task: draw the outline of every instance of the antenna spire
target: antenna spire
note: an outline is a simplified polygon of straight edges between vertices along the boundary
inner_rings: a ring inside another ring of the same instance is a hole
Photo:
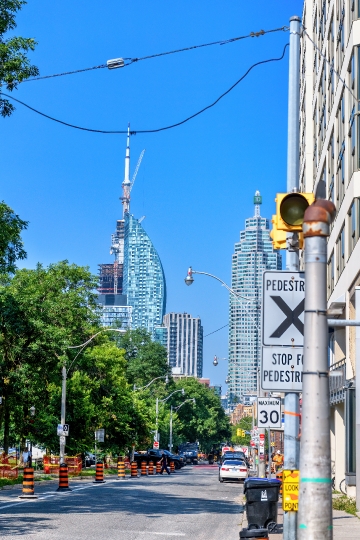
[[[255,216],[253,217],[260,217],[260,206],[262,203],[262,198],[259,191],[257,190],[255,193],[254,199],[255,211]]]
[[[130,174],[130,123],[128,124],[127,143],[125,161],[125,169],[124,180],[122,184],[123,194],[121,199],[123,206],[123,218],[127,212],[129,214],[130,206],[130,193],[131,189]]]

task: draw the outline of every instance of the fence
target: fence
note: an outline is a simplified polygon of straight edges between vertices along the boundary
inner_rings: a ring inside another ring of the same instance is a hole
[[[60,456],[54,456],[44,455],[43,460],[44,474],[59,474],[60,462]],[[68,472],[69,476],[76,476],[80,474],[82,470],[82,461],[81,456],[68,456],[64,458],[68,468]]]
[[[12,455],[9,456],[3,453],[0,457],[0,478],[18,478],[18,466],[17,457]]]

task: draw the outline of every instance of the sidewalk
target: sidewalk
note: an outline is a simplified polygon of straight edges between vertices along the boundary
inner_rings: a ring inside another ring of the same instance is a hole
[[[360,519],[343,511],[333,510],[333,536],[334,540],[360,540]],[[283,511],[280,503],[279,502],[278,519],[278,533],[269,535],[270,540],[283,540]],[[240,521],[240,530],[247,527],[248,524],[245,509],[245,500],[243,500],[244,508],[244,512]]]

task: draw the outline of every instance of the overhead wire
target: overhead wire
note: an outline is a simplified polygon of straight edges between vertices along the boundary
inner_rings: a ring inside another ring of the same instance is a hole
[[[259,61],[252,65],[239,80],[234,83],[231,87],[222,94],[212,103],[208,105],[199,111],[181,121],[164,127],[147,130],[131,130],[130,135],[153,133],[159,132],[177,127],[185,123],[198,116],[207,110],[215,106],[219,101],[233,90],[239,83],[243,81],[250,72],[257,66],[273,62],[280,61],[284,58],[286,50],[289,44],[285,44],[281,57]],[[42,112],[19,100],[10,95],[4,93],[0,91],[0,96],[4,96],[22,105],[32,111],[44,117],[53,121],[72,128],[95,133],[110,134],[126,134],[127,130],[104,130],[88,128],[72,124],[55,118]]]
[[[230,325],[228,324],[225,325],[221,327],[216,330],[215,330],[204,336],[204,338],[209,336],[219,331],[228,326]]]
[[[160,57],[179,53],[216,45],[224,45],[248,38],[259,37],[271,33],[283,31],[288,31],[289,27],[284,25],[283,27],[267,30],[261,30],[257,32],[250,32],[249,34],[225,40],[221,40],[182,48],[141,57],[127,58],[122,59],[126,61],[122,67],[126,67],[135,63],[146,60]],[[30,78],[21,82],[28,82],[57,77],[75,74],[98,69],[108,68],[108,64],[102,64],[97,66],[54,74]]]

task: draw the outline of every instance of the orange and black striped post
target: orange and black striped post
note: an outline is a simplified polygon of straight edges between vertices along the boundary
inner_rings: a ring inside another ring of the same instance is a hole
[[[174,461],[170,461],[170,472],[173,473],[175,472],[175,466]]]
[[[105,483],[104,477],[104,473],[103,468],[104,470],[104,466],[103,462],[98,462],[96,465],[96,470],[95,479],[94,483]]]
[[[70,487],[69,489],[68,472],[68,467],[66,463],[62,463],[60,464],[59,473],[59,485],[57,491],[68,491],[72,489]]]
[[[154,465],[153,461],[149,461],[148,470],[148,475],[154,475]]]
[[[138,462],[134,461],[131,464],[131,475],[132,479],[133,477],[137,477],[138,476],[137,463]]]
[[[161,471],[161,465],[160,461],[157,461],[156,464],[156,474],[159,474]]]
[[[39,497],[38,496],[34,494],[34,469],[31,467],[24,467],[23,474],[23,482],[22,495],[19,496],[19,498],[24,499],[36,499]]]
[[[126,478],[125,473],[125,465],[124,461],[122,457],[119,457],[118,464],[117,462],[118,478],[120,479],[124,479]]]
[[[283,473],[284,472],[280,471],[276,473],[276,479],[280,481],[281,483],[279,493],[280,496],[282,496],[282,490],[283,484],[282,486],[283,478]]]
[[[147,475],[146,462],[147,461],[142,461],[141,464],[141,476],[145,476]]]

